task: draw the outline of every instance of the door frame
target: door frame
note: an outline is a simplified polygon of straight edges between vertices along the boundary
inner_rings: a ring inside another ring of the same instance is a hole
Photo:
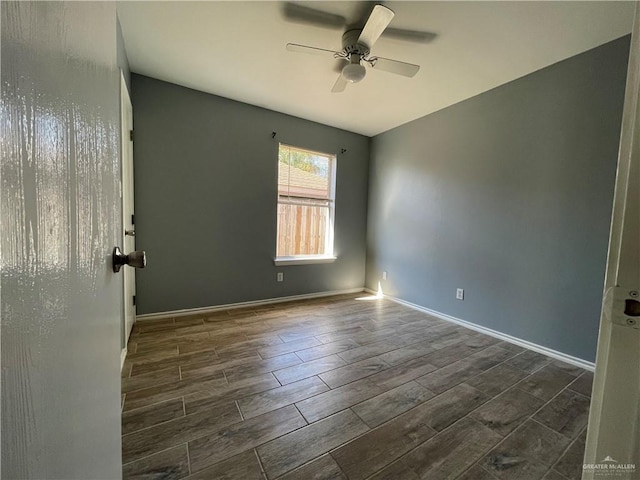
[[[120,189],[122,209],[121,215],[122,237],[122,246],[125,254],[135,250],[135,245],[127,247],[127,243],[135,243],[135,236],[131,239],[126,236],[126,230],[134,228],[129,220],[129,212],[133,212],[133,177],[133,140],[131,134],[133,130],[133,122],[132,105],[124,74],[121,69],[120,82],[121,101],[120,108],[121,136],[121,168]],[[135,295],[135,269],[127,267],[123,269],[123,312],[121,365],[122,368],[126,357],[128,341],[136,318],[135,304],[131,307],[131,297]],[[132,112],[128,119],[127,112]],[[129,190],[129,181],[131,185]]]
[[[634,471],[616,470],[617,479],[640,479],[640,401],[640,318],[636,319],[625,314],[625,301],[639,299],[640,282],[640,199],[640,3],[636,2],[627,78],[609,246],[595,372],[584,459],[583,480],[592,480],[599,465],[615,461],[620,465],[635,465]]]

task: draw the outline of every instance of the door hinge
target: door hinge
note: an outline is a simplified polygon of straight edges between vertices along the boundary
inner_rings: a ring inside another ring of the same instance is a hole
[[[133,295],[132,298],[132,302],[133,306],[136,306],[136,295]]]
[[[133,141],[134,139],[134,133],[133,129],[131,130],[130,131],[130,141]]]
[[[135,223],[135,217],[133,213],[131,216],[131,224],[134,225]]]

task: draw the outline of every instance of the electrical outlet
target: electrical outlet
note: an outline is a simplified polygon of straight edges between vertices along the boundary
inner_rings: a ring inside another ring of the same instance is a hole
[[[458,288],[456,292],[456,299],[460,300],[464,300],[464,289]]]
[[[387,271],[383,271],[382,274],[382,280],[387,280],[388,274],[387,276]]]
[[[283,282],[284,278],[284,276],[283,272],[278,272],[277,275],[277,282]]]

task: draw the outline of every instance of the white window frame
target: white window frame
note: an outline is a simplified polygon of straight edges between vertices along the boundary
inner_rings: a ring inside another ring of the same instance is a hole
[[[337,258],[334,254],[335,206],[336,188],[337,154],[317,151],[299,147],[284,143],[279,143],[278,149],[279,154],[281,146],[330,158],[329,165],[329,200],[327,230],[325,233],[325,243],[326,247],[324,255],[309,255],[277,256],[274,260],[274,265],[279,266],[308,265],[313,264],[333,263]],[[276,198],[277,205],[288,202],[281,202],[279,193]],[[276,256],[277,254],[278,233],[276,231]],[[298,203],[294,201],[290,203]],[[278,163],[278,169],[280,168]]]

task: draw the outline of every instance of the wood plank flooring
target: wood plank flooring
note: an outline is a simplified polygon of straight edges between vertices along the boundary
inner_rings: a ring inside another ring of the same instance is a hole
[[[122,376],[122,415],[123,475],[124,479],[325,480],[334,479],[459,480],[569,480],[580,479],[592,378],[589,372],[391,302],[360,293],[142,322],[135,324]]]

